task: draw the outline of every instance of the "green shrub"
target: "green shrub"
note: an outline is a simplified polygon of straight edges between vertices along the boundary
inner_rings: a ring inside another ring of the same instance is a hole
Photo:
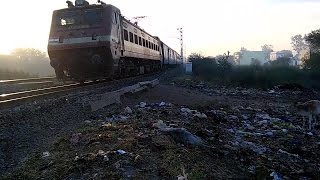
[[[310,70],[304,70],[293,67],[287,66],[279,66],[281,65],[273,66],[232,66],[227,64],[227,62],[217,62],[213,59],[208,60],[193,60],[193,72],[194,76],[203,80],[211,81],[217,83],[228,86],[239,86],[261,88],[269,88],[278,85],[288,83],[292,83],[301,85],[308,88],[313,88],[320,89],[320,71]]]
[[[35,77],[35,75],[32,75],[28,73],[26,73],[22,71],[15,71],[4,69],[0,69],[0,80],[16,79],[21,79]]]

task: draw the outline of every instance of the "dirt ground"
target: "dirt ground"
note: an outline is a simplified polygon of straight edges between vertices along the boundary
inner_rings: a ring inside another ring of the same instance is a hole
[[[198,91],[176,86],[172,85],[161,84],[155,88],[136,95],[134,96],[128,97],[124,97],[122,100],[123,105],[126,106],[133,106],[138,104],[141,102],[154,103],[158,103],[163,101],[165,102],[169,102],[176,105],[187,106],[199,104],[210,101],[214,100],[215,98],[211,96],[209,96]]]
[[[182,77],[172,81],[165,81],[155,88],[135,94],[126,96],[121,99],[121,104],[107,107],[97,112],[95,117],[91,118],[81,127],[56,139],[45,151],[34,153],[28,157],[17,171],[4,175],[3,179],[171,179],[316,179],[320,179],[320,155],[318,150],[320,145],[319,130],[317,126],[312,132],[302,127],[301,117],[296,114],[294,102],[312,99],[319,99],[319,93],[314,91],[283,89],[262,90],[243,88],[231,88],[212,86],[206,83]]]

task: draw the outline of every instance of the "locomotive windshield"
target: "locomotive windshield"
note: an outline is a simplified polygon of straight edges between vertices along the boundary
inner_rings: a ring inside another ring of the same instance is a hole
[[[57,20],[57,25],[62,27],[66,26],[75,25],[92,25],[100,23],[102,20],[102,10],[100,9],[87,9],[85,10],[71,10],[60,12],[58,12],[56,20]]]

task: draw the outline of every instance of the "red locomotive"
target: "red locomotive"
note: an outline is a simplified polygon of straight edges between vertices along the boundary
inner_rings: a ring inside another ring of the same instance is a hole
[[[165,44],[157,37],[151,35],[133,23],[123,17],[119,9],[112,5],[106,4],[100,1],[96,4],[90,4],[83,0],[76,0],[75,5],[71,2],[67,0],[68,8],[53,11],[49,41],[48,42],[48,51],[51,66],[55,69],[56,75],[58,79],[62,79],[66,77],[82,81],[89,79],[96,79],[102,77],[113,77],[117,76],[124,77],[156,71],[169,64],[181,64],[182,62],[179,54],[171,48]]]

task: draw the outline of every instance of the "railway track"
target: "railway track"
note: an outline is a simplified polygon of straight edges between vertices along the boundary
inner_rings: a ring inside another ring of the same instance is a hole
[[[5,80],[0,80],[0,85],[8,85],[13,84],[26,83],[37,82],[52,81],[56,80],[56,77],[44,77],[42,78],[37,78],[21,79]]]
[[[47,97],[52,96],[62,95],[71,92],[79,90],[84,90],[88,88],[95,88],[106,85],[106,83],[112,82],[116,83],[118,82],[132,80],[139,77],[149,76],[157,74],[158,73],[150,73],[152,74],[147,74],[131,77],[112,80],[113,79],[104,79],[96,81],[90,81],[82,83],[75,83],[52,87],[34,90],[30,90],[26,91],[3,94],[0,95],[0,110],[3,109],[8,108],[25,103],[30,102]]]
[[[89,87],[98,84],[109,82],[110,80],[104,79],[106,80],[94,81],[89,81],[82,84],[78,83],[69,84],[58,86],[51,87],[40,89],[24,91],[5,94],[1,94],[0,97],[0,109],[8,108],[13,106],[43,98],[52,95],[58,95],[84,88],[85,87]]]

